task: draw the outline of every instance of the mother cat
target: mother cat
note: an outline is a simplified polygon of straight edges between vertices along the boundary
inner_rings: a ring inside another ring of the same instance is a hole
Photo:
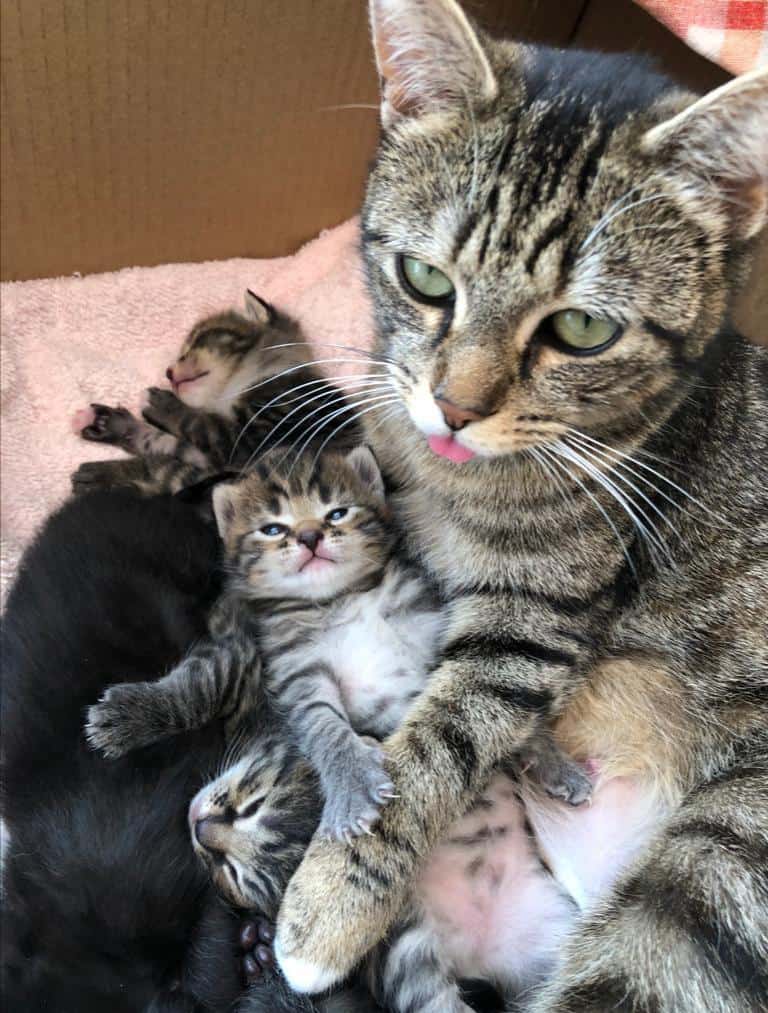
[[[397,513],[409,549],[439,581],[452,605],[450,643],[426,694],[387,746],[400,798],[386,809],[378,832],[347,847],[316,840],[290,885],[278,924],[277,955],[292,985],[308,992],[336,981],[387,930],[418,863],[502,758],[551,721],[565,747],[598,763],[602,783],[621,775],[631,787],[617,824],[651,811],[653,828],[643,854],[599,909],[585,917],[553,983],[535,1002],[536,1010],[746,1010],[768,1005],[768,643],[765,609],[768,592],[768,356],[729,329],[728,311],[768,205],[768,76],[748,75],[698,101],[631,58],[560,52],[492,40],[473,28],[453,0],[373,0],[370,11],[383,90],[383,135],[363,211],[363,245],[378,327],[377,349],[404,409],[374,433],[377,452],[397,485]],[[595,854],[593,877],[605,875]]]

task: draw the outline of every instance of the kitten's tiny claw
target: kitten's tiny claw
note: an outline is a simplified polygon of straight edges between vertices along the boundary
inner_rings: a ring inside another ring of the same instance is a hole
[[[120,407],[114,408],[93,402],[90,406],[90,421],[80,429],[80,436],[87,441],[98,442],[110,444],[118,444],[125,440],[135,423],[135,419],[127,409]]]
[[[370,828],[378,820],[381,809],[389,799],[395,797],[394,788],[383,765],[384,754],[379,744],[358,741],[342,775],[338,775],[336,783],[326,787],[326,799],[318,832],[319,836],[349,844],[353,838],[367,832],[360,825]]]

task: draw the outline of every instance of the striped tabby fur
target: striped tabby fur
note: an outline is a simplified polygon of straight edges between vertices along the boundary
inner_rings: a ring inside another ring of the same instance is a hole
[[[246,316],[230,310],[197,322],[185,340],[178,357],[166,372],[174,390],[149,388],[141,420],[124,408],[92,404],[80,432],[85,440],[116,445],[135,457],[126,461],[90,462],[81,466],[72,478],[76,493],[107,485],[131,485],[145,494],[179,490],[202,480],[207,474],[241,470],[277,444],[315,450],[327,436],[329,446],[352,447],[360,438],[341,391],[325,380],[309,361],[308,346],[296,322],[249,291],[246,295]]]
[[[384,84],[382,143],[368,183],[363,219],[364,251],[378,328],[377,352],[389,361],[403,409],[372,435],[376,451],[396,487],[395,518],[410,550],[452,601],[446,651],[425,692],[386,746],[398,798],[384,810],[376,836],[359,838],[349,847],[315,841],[288,887],[278,923],[276,951],[291,984],[306,991],[341,978],[391,925],[419,861],[503,757],[548,723],[576,756],[599,758],[605,790],[621,775],[658,798],[658,816],[648,844],[600,907],[583,918],[550,985],[531,1001],[537,1013],[614,1010],[743,1012],[768,1007],[768,639],[764,606],[768,592],[768,354],[732,332],[727,314],[768,205],[768,85],[765,71],[740,79],[699,101],[633,58],[562,52],[492,40],[472,27],[453,0],[372,0],[374,39]],[[617,324],[610,344],[586,355],[565,347],[552,315],[570,308]],[[453,298],[424,300],[403,277],[403,255],[440,269],[453,285]]]

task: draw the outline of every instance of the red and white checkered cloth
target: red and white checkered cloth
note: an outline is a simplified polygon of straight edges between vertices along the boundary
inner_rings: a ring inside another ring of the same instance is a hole
[[[735,74],[739,74],[768,64],[768,2],[764,0],[637,0],[640,4],[697,52]]]

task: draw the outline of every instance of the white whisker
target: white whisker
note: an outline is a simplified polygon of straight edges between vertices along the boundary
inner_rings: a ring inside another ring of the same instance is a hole
[[[355,408],[365,406],[362,411],[356,413],[348,419],[344,421],[332,435],[349,425],[354,423],[366,413],[377,408],[384,407],[400,400],[399,397],[386,394],[352,403],[342,409],[338,410],[323,418],[311,428],[310,432],[295,455],[295,460],[289,471],[289,477],[292,472],[296,462],[300,459],[303,453],[314,437],[320,433],[324,427],[349,408]],[[281,460],[285,460],[300,440],[301,435],[291,446]]]
[[[611,213],[606,213],[592,230],[579,247],[579,253],[587,248],[608,225],[612,221],[636,207],[652,202],[662,200],[669,199],[668,194],[654,194],[639,199]]]

